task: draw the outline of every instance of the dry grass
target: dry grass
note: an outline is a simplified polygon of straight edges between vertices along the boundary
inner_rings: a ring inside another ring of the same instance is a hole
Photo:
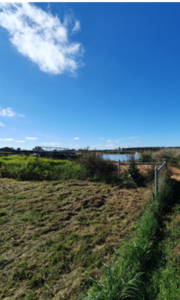
[[[49,298],[56,299],[76,299],[90,275],[95,278],[101,274],[100,268],[103,262],[109,263],[113,257],[114,247],[120,247],[124,236],[131,232],[138,218],[144,207],[149,202],[150,189],[121,189],[117,186],[111,186],[106,184],[72,180],[63,181],[21,182],[10,179],[0,179],[0,222],[1,226],[0,247],[0,264],[8,260],[76,217],[87,209],[93,207],[89,212],[78,218],[65,228],[24,254],[2,269],[0,275],[0,299],[43,299],[53,286],[58,284]],[[98,206],[93,208],[94,204]]]
[[[180,149],[173,148],[171,149],[166,148],[156,152],[154,152],[153,157],[155,159],[161,159],[167,157],[171,157],[180,158]]]

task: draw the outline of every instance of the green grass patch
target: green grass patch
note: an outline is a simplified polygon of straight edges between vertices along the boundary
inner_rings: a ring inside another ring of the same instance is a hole
[[[151,279],[157,267],[159,267],[158,263],[162,248],[159,246],[161,238],[160,229],[162,222],[163,211],[167,204],[171,196],[172,188],[168,174],[165,172],[161,174],[160,183],[160,191],[158,196],[154,197],[153,201],[149,204],[138,225],[132,240],[125,240],[124,245],[118,253],[118,258],[111,266],[105,265],[104,274],[99,280],[92,279],[93,285],[88,292],[84,299],[89,300],[93,300],[98,299],[102,300],[127,299],[154,299],[155,289],[154,284]]]
[[[42,158],[38,158],[38,165],[35,157],[24,157],[15,156],[11,157],[0,157],[0,169],[1,177],[6,178],[13,178],[19,180],[50,180],[69,179],[73,178],[74,179],[84,179],[88,177],[87,170],[81,165],[71,161],[57,160],[48,159]]]

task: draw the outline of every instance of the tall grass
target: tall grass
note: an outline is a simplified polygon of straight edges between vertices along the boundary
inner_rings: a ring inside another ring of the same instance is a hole
[[[176,167],[180,167],[180,149],[170,149],[166,148],[168,149],[163,149],[153,154],[153,158],[157,161],[157,160],[161,160],[163,158],[168,158],[168,162],[173,166]]]
[[[1,177],[12,178],[19,180],[48,180],[71,179],[83,179],[87,178],[89,174],[85,168],[79,164],[76,164],[75,162],[60,160],[54,160],[50,159],[38,158],[38,165],[35,157],[24,157],[15,156],[11,157],[0,157],[0,171]]]
[[[161,186],[159,195],[154,199],[148,207],[143,217],[140,222],[133,238],[130,242],[127,241],[119,254],[118,260],[111,266],[106,266],[104,276],[98,281],[93,281],[94,283],[91,289],[89,290],[87,296],[83,299],[89,300],[93,300],[97,299],[101,300],[105,300],[140,299],[153,299],[148,295],[153,293],[153,287],[149,285],[151,281],[151,274],[156,265],[159,253],[159,237],[158,237],[161,220],[162,211],[171,194],[171,187],[169,184],[169,178],[165,172],[161,176],[160,186]]]
[[[156,152],[153,154],[153,158],[158,159],[164,158],[165,157],[170,158],[174,157],[180,159],[180,149],[170,149],[166,148],[168,149],[161,149],[161,150]]]

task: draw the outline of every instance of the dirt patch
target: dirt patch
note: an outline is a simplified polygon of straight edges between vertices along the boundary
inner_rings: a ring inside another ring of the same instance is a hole
[[[44,182],[20,182],[10,179],[0,179],[0,222],[1,226],[0,247],[0,265],[50,234],[68,222],[73,221],[68,226],[33,248],[2,269],[0,276],[0,299],[43,299],[52,287],[56,286],[52,294],[52,299],[77,299],[80,292],[91,276],[95,278],[100,276],[102,272],[102,262],[109,264],[115,256],[114,247],[121,247],[124,238],[135,228],[136,222],[150,198],[152,192],[150,188],[126,189],[121,189],[117,186],[113,186],[101,183],[94,183],[87,181],[77,181],[73,180]]]
[[[180,169],[168,165],[168,167],[172,173],[171,178],[175,179],[179,181],[180,181]],[[152,165],[137,165],[137,167],[140,171],[141,173],[146,174],[152,167]],[[130,165],[121,165],[120,168],[120,173],[124,173],[123,172],[128,170],[129,166]],[[118,166],[118,163],[115,164]]]
[[[180,169],[179,169],[175,167],[169,166],[169,168],[173,174],[171,177],[172,178],[177,180],[180,181]]]

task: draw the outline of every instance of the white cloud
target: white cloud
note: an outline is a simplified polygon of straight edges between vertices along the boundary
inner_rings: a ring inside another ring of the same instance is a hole
[[[102,137],[98,139],[102,140],[105,138]]]
[[[46,12],[34,5],[25,2],[19,3],[9,3],[1,2],[0,5],[1,12],[0,13],[0,25],[8,31],[10,35],[10,42],[14,45],[18,52],[25,56],[38,65],[41,71],[54,74],[61,74],[67,71],[73,73],[82,65],[80,61],[83,51],[83,49],[80,43],[70,41],[68,36],[80,29],[80,23],[74,19],[73,15],[64,17],[66,18],[63,24],[57,16],[53,16],[50,12]]]
[[[0,126],[4,127],[5,125],[1,122],[0,121]]]
[[[75,137],[74,140],[79,140],[80,138],[79,137]]]
[[[18,140],[20,141],[15,141],[13,142],[21,143],[26,142],[24,140]]]
[[[80,22],[79,21],[75,21],[75,26],[74,24],[73,32],[79,31],[80,29]]]
[[[111,140],[107,140],[107,143],[111,143],[113,141]]]
[[[51,142],[47,143],[49,142],[44,142],[43,145],[52,146],[62,145],[60,144],[62,143],[56,142]]]
[[[36,137],[26,137],[27,140],[36,140],[38,138]]]
[[[13,139],[11,138],[5,138],[2,140],[7,141],[13,141]]]
[[[136,139],[140,137],[138,136],[130,136],[132,137],[128,137],[128,139]]]
[[[20,114],[17,113],[12,110],[12,108],[8,107],[8,108],[0,110],[0,116],[7,117],[12,117],[16,116],[25,117],[24,115]]]
[[[114,148],[114,144],[113,143],[109,143],[105,145],[107,146],[105,147],[112,149]]]

